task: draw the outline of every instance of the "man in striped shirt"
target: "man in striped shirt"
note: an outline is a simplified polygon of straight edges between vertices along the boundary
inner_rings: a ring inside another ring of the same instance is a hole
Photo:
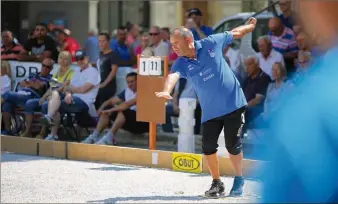
[[[17,56],[23,49],[23,47],[19,44],[15,42],[13,36],[12,32],[8,30],[4,30],[1,35],[3,44],[1,47],[1,60],[17,60]]]
[[[284,25],[278,17],[275,17],[270,19],[268,25],[270,32],[268,32],[268,36],[269,35],[274,49],[282,54],[286,63],[288,70],[294,68],[294,64],[293,63],[297,56],[298,50],[297,42],[296,41],[294,32],[289,28]]]

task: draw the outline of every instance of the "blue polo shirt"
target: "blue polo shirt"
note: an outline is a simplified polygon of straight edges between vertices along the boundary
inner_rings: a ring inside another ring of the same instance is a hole
[[[228,65],[223,57],[223,48],[230,44],[233,39],[233,35],[229,32],[212,35],[199,41],[195,41],[195,47],[197,59],[190,59],[186,57],[179,57],[172,66],[172,72],[176,72],[180,74],[180,77],[190,79],[200,102],[202,110],[202,122],[210,120],[214,118],[222,116],[232,112],[242,107],[248,105],[241,87],[233,72]]]
[[[212,35],[213,33],[213,29],[210,27],[202,25],[200,28],[201,31],[207,36]],[[191,30],[193,34],[194,38],[194,40],[200,40],[200,38],[196,30],[192,28]]]
[[[131,54],[128,46],[126,45],[122,45],[117,42],[118,41],[114,39],[112,40],[111,40],[110,44],[110,48],[118,54],[122,60],[130,60],[131,58]]]

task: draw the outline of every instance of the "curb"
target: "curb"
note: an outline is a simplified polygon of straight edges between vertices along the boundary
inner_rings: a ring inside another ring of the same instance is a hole
[[[174,168],[175,162],[175,155],[180,154],[185,155],[182,153],[168,151],[152,150],[133,148],[101,145],[85,144],[71,142],[53,141],[47,141],[38,139],[17,137],[13,136],[5,136],[1,135],[1,151],[30,155],[50,157],[73,160],[122,164],[165,169],[178,170]],[[259,168],[267,162],[261,161],[245,159],[243,161],[243,174],[248,177],[252,177],[259,172]],[[234,176],[234,172],[229,158],[219,157],[220,171],[220,175]],[[199,165],[201,169],[201,173],[208,173],[209,171],[207,166],[203,160],[203,155],[199,154],[185,154],[191,157],[200,157]]]

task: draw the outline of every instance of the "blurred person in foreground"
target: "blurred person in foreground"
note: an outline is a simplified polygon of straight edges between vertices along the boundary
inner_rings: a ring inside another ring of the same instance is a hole
[[[300,14],[304,22],[305,29],[309,32],[315,32],[320,39],[320,46],[325,52],[321,56],[316,58],[312,65],[309,67],[308,74],[292,91],[287,93],[282,100],[279,113],[270,121],[272,125],[269,134],[271,136],[268,141],[269,145],[266,151],[261,151],[262,155],[267,155],[269,162],[261,172],[263,183],[263,197],[262,202],[267,203],[273,203],[278,202],[282,203],[291,202],[296,203],[300,202],[309,203],[338,203],[338,175],[336,171],[338,164],[337,156],[338,154],[337,120],[338,116],[337,111],[338,96],[336,88],[338,84],[337,78],[338,74],[338,63],[337,59],[338,53],[338,45],[337,41],[338,29],[338,11],[338,2],[319,0],[314,1],[300,0]]]
[[[238,81],[223,57],[223,49],[235,39],[241,38],[248,33],[254,31],[257,20],[254,18],[250,18],[247,25],[240,26],[230,31],[213,35],[198,41],[194,41],[193,33],[186,27],[182,27],[174,29],[170,37],[170,39],[173,49],[179,57],[171,67],[171,71],[167,78],[162,92],[157,92],[155,96],[167,99],[172,99],[170,94],[179,78],[181,77],[190,80],[201,104],[203,129],[202,138],[202,148],[213,180],[210,189],[205,192],[205,196],[215,198],[224,195],[225,187],[220,178],[219,165],[217,154],[216,155],[218,146],[217,142],[222,129],[224,130],[226,145],[235,173],[234,183],[229,196],[240,196],[243,194],[244,178],[242,174],[242,164],[243,156],[241,139],[239,136],[243,122],[243,113],[247,104],[243,91]]]

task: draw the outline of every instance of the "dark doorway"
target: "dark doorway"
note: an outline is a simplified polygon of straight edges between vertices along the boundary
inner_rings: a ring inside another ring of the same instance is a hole
[[[18,1],[1,1],[1,30],[7,29],[11,31],[12,31],[14,36],[19,39],[20,37],[20,22],[21,24],[20,15],[20,7],[22,2]]]

